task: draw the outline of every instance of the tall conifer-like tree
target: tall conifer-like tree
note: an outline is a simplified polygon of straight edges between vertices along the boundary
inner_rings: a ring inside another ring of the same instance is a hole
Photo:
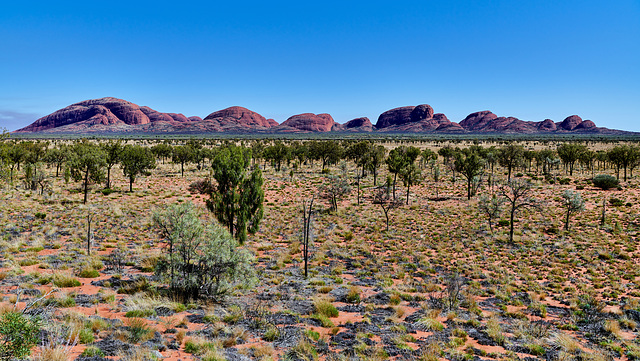
[[[256,167],[250,172],[249,167],[251,159],[251,149],[229,145],[220,149],[212,163],[213,176],[216,181],[212,186],[209,192],[210,197],[207,201],[207,207],[238,241],[242,244],[247,240],[247,233],[255,233],[263,216],[263,209],[264,193],[262,188],[263,180],[261,170]]]

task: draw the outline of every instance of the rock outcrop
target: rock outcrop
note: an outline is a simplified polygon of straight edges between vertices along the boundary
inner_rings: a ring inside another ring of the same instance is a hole
[[[118,98],[107,97],[78,102],[39,119],[30,125],[15,132],[86,133],[166,133],[189,134],[224,132],[237,133],[293,133],[316,132],[368,132],[372,131],[406,133],[522,133],[530,134],[541,133],[565,133],[569,132],[584,133],[619,134],[624,132],[599,127],[591,120],[582,120],[578,115],[572,115],[557,123],[550,119],[539,121],[524,121],[514,117],[500,117],[488,110],[471,113],[459,123],[452,122],[442,113],[434,113],[434,109],[428,104],[395,108],[381,113],[374,128],[369,119],[365,117],[353,119],[344,124],[336,123],[331,115],[307,113],[292,116],[280,124],[244,107],[234,106],[211,113],[203,119],[197,116],[187,117],[179,113],[163,113],[146,106],[140,106]]]
[[[557,127],[555,123],[550,119],[545,119],[545,120],[541,122],[538,126],[538,130],[542,132],[552,132],[557,130]]]
[[[302,131],[313,132],[326,132],[331,131],[333,127],[337,124],[331,116],[331,115],[324,113],[321,114],[305,113],[292,116],[282,123],[281,126],[285,131],[290,128]]]
[[[215,122],[222,128],[229,127],[260,128],[270,128],[278,125],[279,124],[272,119],[267,119],[261,115],[246,108],[237,106],[233,106],[210,114],[204,118],[204,121]]]
[[[356,118],[349,121],[343,125],[344,130],[353,132],[358,131],[369,132],[373,131],[373,125],[367,117],[362,117],[360,118]]]
[[[584,121],[577,115],[571,115],[563,120],[559,125],[559,127],[565,130],[571,131],[573,130]]]
[[[39,119],[30,125],[19,130],[34,132],[47,130],[69,125],[81,125],[88,126],[101,124],[104,125],[116,125],[120,124],[133,125],[149,124],[151,120],[147,114],[137,105],[121,99],[108,97],[97,99],[89,100],[77,103],[71,105]],[[153,116],[157,116],[153,112],[146,111]]]
[[[464,130],[456,123],[452,123],[444,114],[440,113],[435,114],[433,109],[428,103],[416,106],[410,106],[395,108],[385,112],[380,115],[376,124],[376,129],[380,131],[389,132],[432,132],[436,131],[443,132],[456,132]]]

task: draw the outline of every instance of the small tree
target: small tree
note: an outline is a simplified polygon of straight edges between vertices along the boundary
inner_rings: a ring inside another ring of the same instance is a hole
[[[498,156],[498,161],[501,166],[507,168],[508,174],[508,179],[510,182],[511,178],[512,169],[519,165],[522,160],[524,152],[524,148],[520,145],[510,144],[499,149]]]
[[[216,217],[220,223],[226,227],[231,235],[235,237],[242,245],[247,240],[247,233],[255,233],[263,216],[264,193],[262,189],[263,180],[261,170],[256,167],[250,173],[248,167],[252,157],[250,149],[230,145],[220,149],[212,163],[213,176],[216,181],[209,193],[210,198],[206,202],[209,209]]]
[[[156,163],[154,155],[149,148],[144,147],[137,145],[128,145],[124,147],[120,156],[122,169],[125,176],[129,177],[130,192],[132,192],[132,186],[135,180],[138,175],[143,175],[147,176],[151,174],[149,170],[156,168]]]
[[[586,145],[569,143],[565,143],[557,147],[557,153],[572,177],[575,163],[580,159],[583,153],[587,151]]]
[[[374,194],[373,204],[379,204],[382,209],[385,216],[386,222],[386,231],[390,230],[389,229],[389,214],[391,210],[399,207],[402,205],[402,201],[392,196],[389,189],[391,185],[387,184],[386,186],[382,186],[377,188]]]
[[[514,179],[503,184],[499,190],[506,200],[510,208],[510,223],[509,242],[513,244],[514,222],[516,214],[521,210],[527,208],[539,208],[538,204],[531,195],[532,191],[532,184],[528,181]]]
[[[110,189],[111,187],[111,178],[110,176],[112,167],[120,162],[121,162],[121,157],[123,150],[123,146],[120,140],[111,140],[106,143],[103,143],[101,146],[105,154],[105,158],[107,173],[106,179],[105,188]]]
[[[419,184],[422,180],[422,174],[421,169],[417,167],[415,163],[411,163],[401,170],[400,175],[401,179],[403,183],[407,188],[406,197],[406,203],[408,206],[409,202],[410,186]]]
[[[89,185],[90,181],[100,182],[104,177],[104,173],[103,169],[106,165],[104,152],[96,145],[92,143],[83,141],[74,145],[72,154],[68,163],[68,165],[71,175],[75,181],[82,181],[84,192],[84,198],[83,203],[86,204]]]
[[[585,205],[580,193],[569,190],[565,190],[562,196],[563,200],[563,205],[566,209],[565,226],[565,230],[569,231],[570,223],[570,218],[572,214],[580,212],[585,209]]]
[[[477,188],[477,180],[484,172],[484,160],[477,154],[466,149],[462,151],[455,153],[455,170],[463,175],[467,180],[467,198],[470,199],[475,195]]]
[[[330,206],[330,210],[334,212],[337,211],[338,203],[345,196],[350,193],[351,189],[348,181],[343,177],[331,175],[325,177],[325,181],[320,188],[320,193],[321,197],[329,201]]]
[[[479,200],[478,207],[479,211],[487,217],[487,219],[491,233],[493,233],[493,220],[499,218],[502,211],[503,200],[494,194],[490,197],[486,196],[487,195],[482,195]]]
[[[195,154],[195,150],[190,146],[186,145],[187,146],[177,146],[173,148],[172,161],[177,164],[180,164],[181,168],[181,176],[184,176],[184,166],[185,164],[193,162],[196,158]]]

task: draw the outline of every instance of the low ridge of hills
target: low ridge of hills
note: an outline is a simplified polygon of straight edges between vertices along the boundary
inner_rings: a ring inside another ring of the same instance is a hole
[[[501,133],[524,134],[547,133],[578,133],[621,134],[627,132],[598,127],[590,120],[583,120],[577,115],[572,115],[559,122],[548,119],[541,121],[525,121],[512,117],[500,117],[489,111],[481,111],[470,114],[458,123],[450,121],[445,114],[435,113],[433,108],[426,104],[396,108],[386,111],[379,116],[375,125],[366,117],[353,119],[343,124],[337,123],[329,113],[318,114],[308,113],[293,115],[280,124],[244,107],[235,106],[214,112],[203,118],[196,116],[188,117],[179,113],[162,113],[145,106],[140,106],[122,99],[107,97],[89,100],[73,104],[41,118],[30,125],[15,132],[20,133],[35,132],[68,134],[101,133],[168,133],[185,134],[208,133],[305,133],[328,132],[371,132],[404,133]]]

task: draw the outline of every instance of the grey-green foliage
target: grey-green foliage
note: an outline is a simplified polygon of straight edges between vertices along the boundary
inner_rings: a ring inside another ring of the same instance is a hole
[[[605,190],[612,188],[618,187],[619,183],[618,179],[610,175],[604,174],[603,174],[595,176],[592,180],[593,184],[597,187],[602,189]]]
[[[563,200],[563,205],[566,209],[565,230],[569,230],[570,220],[571,215],[582,211],[585,209],[585,205],[580,193],[570,190],[565,190],[562,196]]]
[[[159,262],[156,273],[165,278],[169,282],[174,293],[186,300],[207,297],[217,299],[222,297],[235,287],[249,288],[255,281],[255,271],[252,266],[252,255],[246,250],[240,247],[230,233],[217,223],[204,224],[201,219],[202,215],[201,210],[191,203],[186,203],[168,206],[165,211],[156,212],[153,218],[156,226],[167,243],[168,253],[164,261]]]
[[[319,188],[320,194],[322,198],[328,200],[330,204],[330,209],[333,211],[337,211],[338,203],[344,197],[351,192],[351,188],[346,178],[338,176],[331,175],[325,177],[325,181],[323,183]]]

